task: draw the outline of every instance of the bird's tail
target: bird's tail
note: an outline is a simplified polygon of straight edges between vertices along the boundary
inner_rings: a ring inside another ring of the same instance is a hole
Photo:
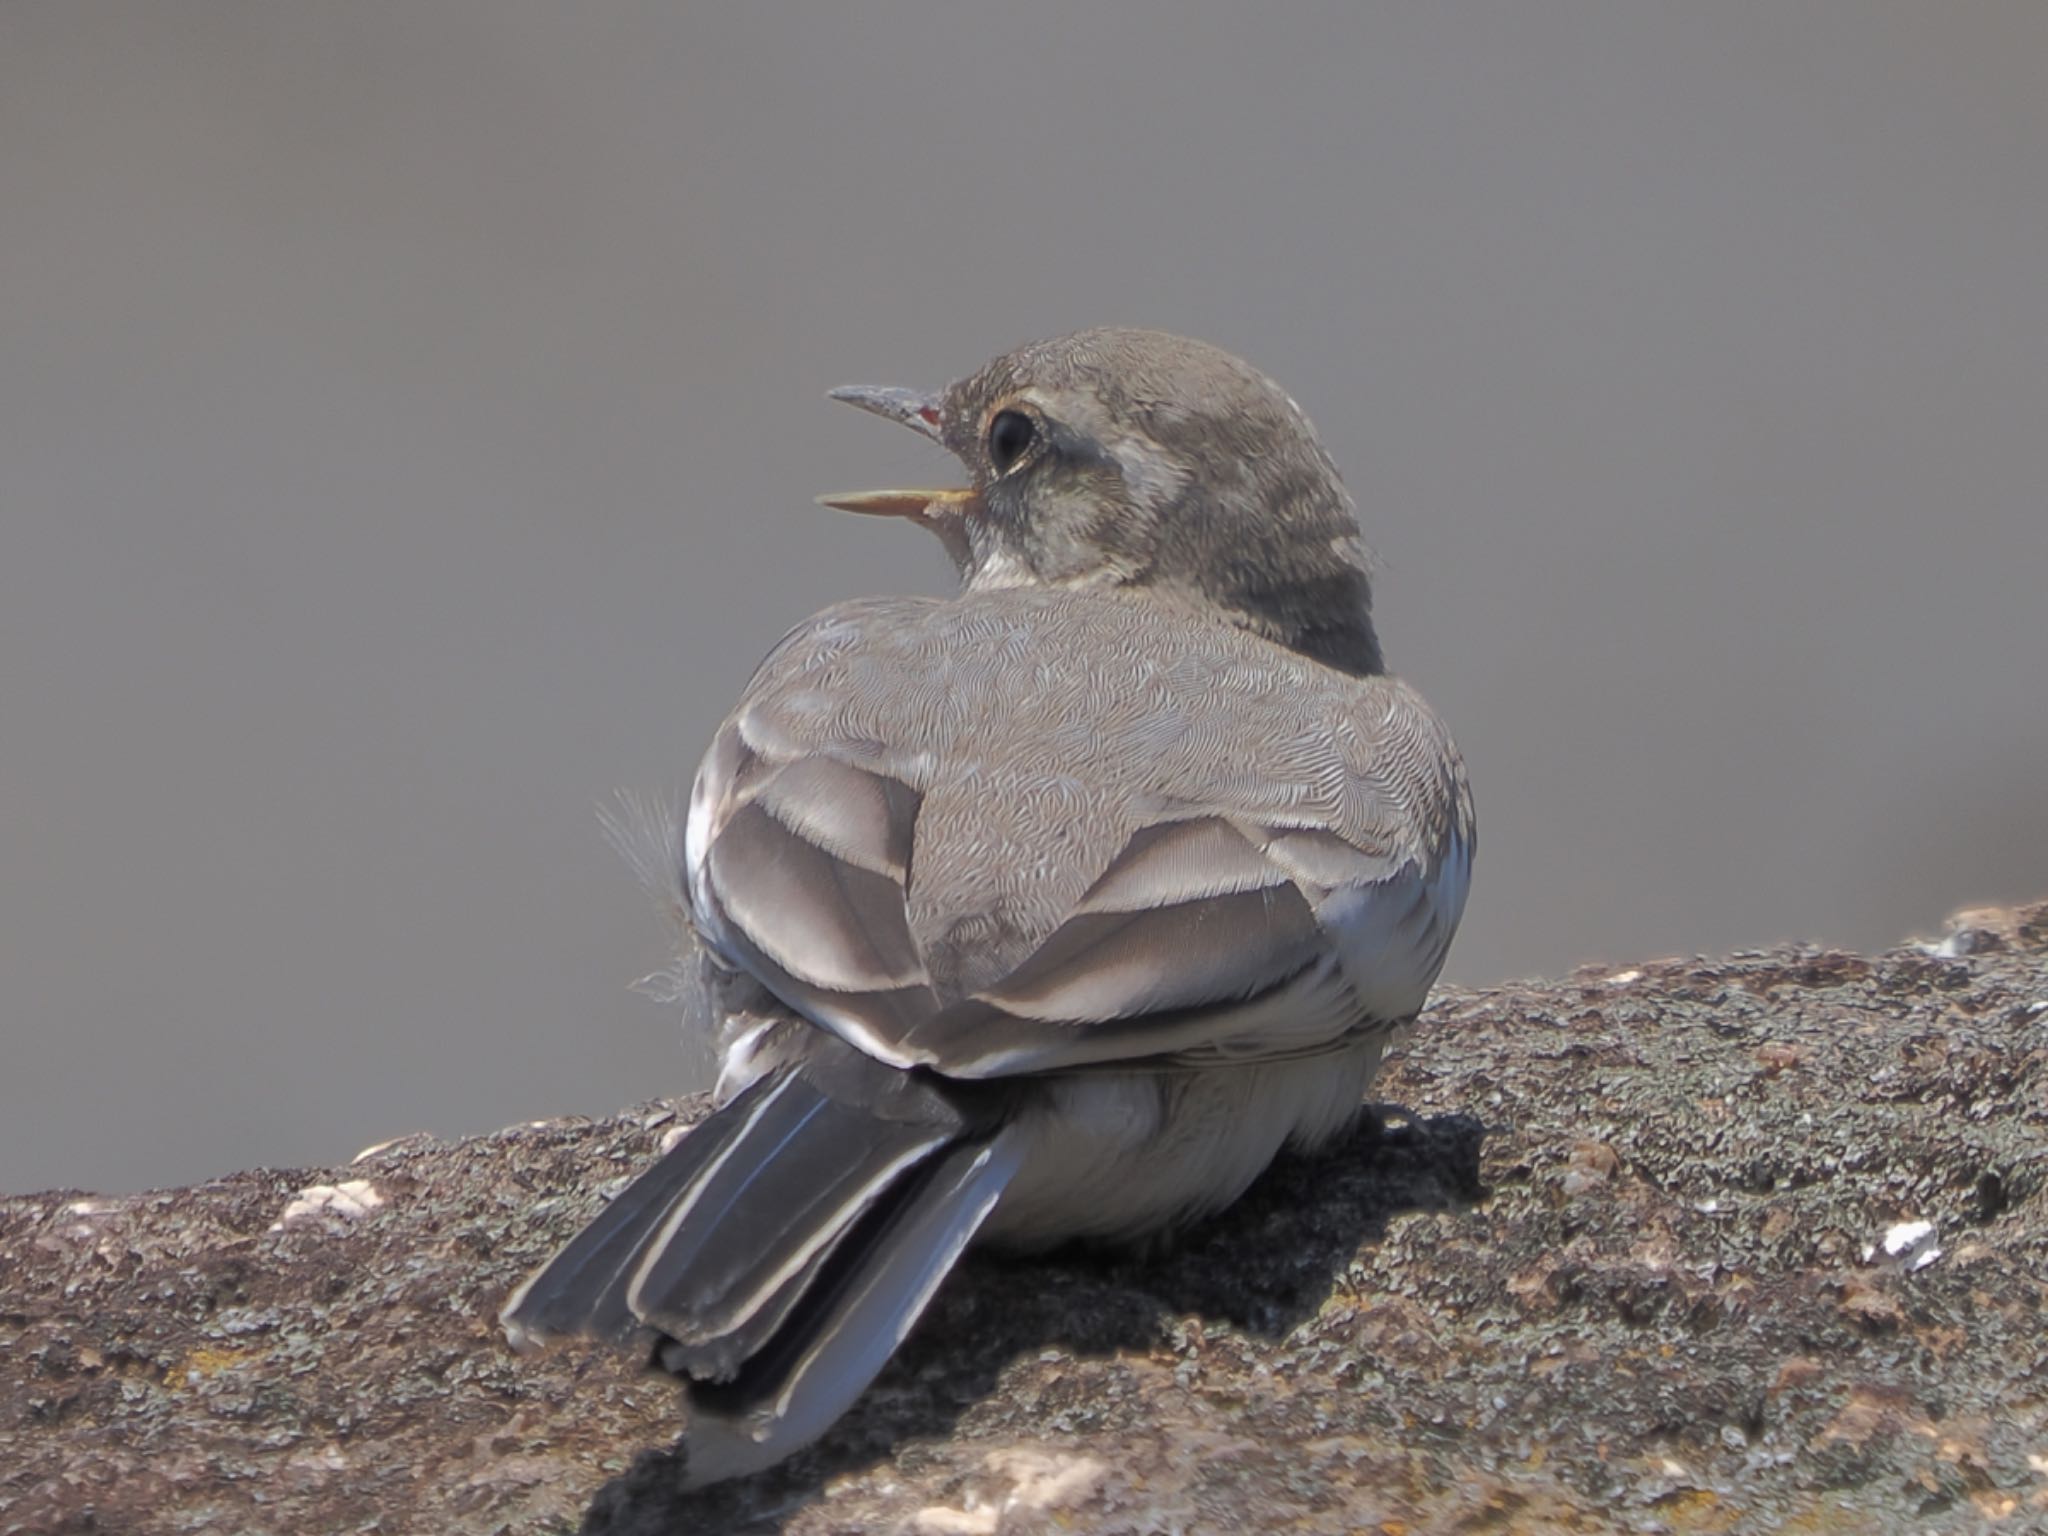
[[[823,1433],[855,1400],[907,1334],[1016,1171],[1019,1141],[996,1116],[976,1112],[945,1084],[887,1068],[818,1030],[806,1057],[773,1070],[688,1134],[515,1292],[500,1315],[515,1348],[569,1333],[624,1339],[644,1327],[657,1332],[656,1362],[691,1383],[686,1475],[693,1486],[742,1475],[778,1461]]]

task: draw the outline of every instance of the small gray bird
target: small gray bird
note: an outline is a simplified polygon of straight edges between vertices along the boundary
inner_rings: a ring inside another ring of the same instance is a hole
[[[945,445],[970,471],[968,487],[828,496],[827,505],[912,519],[938,536],[960,569],[954,599],[875,598],[837,604],[792,630],[763,662],[702,761],[683,828],[656,824],[635,854],[694,934],[693,1007],[724,1046],[716,1109],[519,1289],[501,1315],[515,1346],[565,1334],[654,1337],[656,1361],[688,1382],[687,1479],[704,1484],[768,1466],[824,1433],[877,1374],[971,1240],[1039,1250],[1072,1239],[1124,1241],[1175,1229],[1234,1200],[1286,1143],[1312,1148],[1354,1119],[1392,1031],[1421,1009],[1462,914],[1476,832],[1464,768],[1448,733],[1417,692],[1384,672],[1355,508],[1306,416],[1273,381],[1217,348],[1157,332],[1103,328],[1015,350],[938,395],[862,386],[833,394]]]

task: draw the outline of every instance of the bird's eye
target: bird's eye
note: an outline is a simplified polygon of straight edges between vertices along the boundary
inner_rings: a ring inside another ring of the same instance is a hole
[[[1004,410],[996,414],[989,426],[987,444],[990,463],[997,475],[1007,474],[1031,447],[1037,435],[1037,429],[1030,418],[1018,411]]]

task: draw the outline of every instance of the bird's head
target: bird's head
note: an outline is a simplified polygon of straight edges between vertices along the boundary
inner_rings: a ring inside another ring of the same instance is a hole
[[[1208,612],[1347,672],[1378,672],[1382,661],[1371,621],[1368,559],[1352,502],[1305,414],[1273,381],[1220,348],[1158,331],[1105,328],[1028,345],[1002,356],[938,394],[863,385],[834,390],[833,397],[910,426],[950,449],[970,472],[967,487],[854,493],[820,498],[829,506],[909,518],[937,534],[955,561],[967,590],[1012,586],[1115,588]]]

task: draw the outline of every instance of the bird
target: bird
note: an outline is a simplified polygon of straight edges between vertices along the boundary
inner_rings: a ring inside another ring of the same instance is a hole
[[[911,521],[939,538],[960,579],[952,597],[863,597],[831,606],[789,631],[760,665],[704,755],[683,814],[643,815],[626,850],[679,920],[684,1001],[721,1056],[713,1109],[512,1294],[499,1316],[515,1349],[574,1334],[651,1345],[651,1363],[685,1383],[684,1486],[701,1486],[768,1468],[825,1434],[879,1373],[970,1242],[1035,1253],[1066,1244],[1157,1244],[1234,1201],[1285,1146],[1313,1150],[1354,1122],[1391,1037],[1421,1010],[1463,914],[1477,834],[1467,773],[1449,732],[1419,692],[1387,671],[1372,616],[1371,562],[1351,496],[1306,414],[1277,383],[1228,351],[1165,332],[1104,327],[1022,346],[939,392],[855,385],[831,397],[915,430],[961,461],[966,485],[824,495],[827,507]]]

